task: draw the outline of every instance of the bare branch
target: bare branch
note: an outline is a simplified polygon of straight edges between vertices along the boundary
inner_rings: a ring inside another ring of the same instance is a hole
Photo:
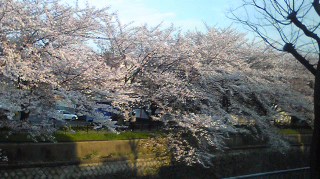
[[[307,60],[297,52],[293,45],[294,44],[288,43],[283,47],[283,51],[287,52],[291,54],[304,66],[314,75],[316,75],[317,71],[308,61],[309,60]]]
[[[320,7],[319,0],[314,0],[313,2],[313,6],[317,14],[320,16]]]
[[[305,35],[317,41],[317,42],[320,48],[320,40],[319,36],[315,33],[309,30],[302,22],[297,19],[297,13],[295,12],[291,12],[293,13],[289,14],[288,19],[289,19],[299,28],[303,31]]]

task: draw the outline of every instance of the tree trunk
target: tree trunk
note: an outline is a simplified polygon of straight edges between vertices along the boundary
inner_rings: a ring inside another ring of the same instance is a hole
[[[315,80],[314,97],[314,125],[312,141],[311,146],[310,154],[310,158],[311,164],[310,162],[311,170],[311,178],[314,179],[319,179],[320,177],[320,63],[318,63],[317,70],[317,72],[315,76]]]

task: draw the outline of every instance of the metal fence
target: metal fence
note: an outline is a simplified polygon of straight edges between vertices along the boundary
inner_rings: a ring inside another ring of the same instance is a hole
[[[286,170],[282,170],[270,172],[260,173],[253,174],[240,176],[224,178],[222,179],[309,179],[310,177],[310,167],[304,167],[302,168],[290,169]]]
[[[153,178],[157,179],[168,178],[176,178],[189,179],[193,178],[212,179],[218,178],[216,174],[217,170],[211,169],[205,169],[201,167],[178,165],[172,165],[166,160],[143,159],[143,160],[138,159],[134,161],[116,161],[112,162],[71,165],[62,165],[35,167],[37,166],[32,167],[10,168],[5,169],[0,167],[0,178],[3,179],[40,178],[66,179],[81,178],[97,178],[99,179],[112,178],[116,179],[121,178],[131,178],[140,179]],[[303,167],[305,168],[300,168],[261,173],[225,178],[222,179],[309,179],[310,167]]]
[[[35,179],[50,178],[56,179],[93,178],[103,179],[108,178],[151,178],[159,178],[157,175],[162,166],[168,166],[167,160],[161,160],[147,159],[141,160],[139,159],[135,161],[119,161],[100,163],[95,163],[75,165],[61,165],[41,167],[32,167],[14,168],[12,169],[8,168],[6,169],[0,168],[0,179],[12,179],[31,178]]]

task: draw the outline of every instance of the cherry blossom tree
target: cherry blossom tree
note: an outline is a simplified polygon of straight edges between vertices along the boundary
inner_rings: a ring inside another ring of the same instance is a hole
[[[207,32],[189,32],[185,34],[180,33],[172,27],[164,29],[159,26],[153,28],[145,26],[139,27],[131,27],[127,25],[123,25],[116,19],[113,24],[107,24],[101,33],[113,38],[108,42],[98,42],[104,53],[103,56],[110,67],[118,66],[114,70],[123,83],[120,88],[129,90],[138,101],[151,101],[156,103],[168,112],[163,118],[174,122],[170,136],[176,139],[171,141],[178,160],[182,160],[188,163],[199,162],[205,165],[210,164],[209,160],[212,156],[212,149],[221,149],[225,147],[223,142],[228,133],[245,132],[232,126],[236,116],[254,120],[258,127],[274,146],[285,145],[275,130],[269,123],[278,113],[272,108],[273,104],[279,105],[283,110],[291,112],[300,118],[306,120],[313,116],[309,114],[311,109],[309,99],[300,93],[290,89],[288,81],[279,79],[288,79],[292,69],[283,70],[281,67],[288,65],[290,61],[286,60],[287,56],[277,53],[271,49],[255,47],[248,43],[243,34],[238,33],[231,29],[218,30],[210,27]],[[269,67],[253,67],[260,61],[272,66]],[[195,140],[190,141],[180,138],[187,135]],[[222,98],[227,98],[228,104],[223,104]],[[274,62],[273,58],[277,58],[281,61]]]
[[[1,100],[0,104],[1,108],[5,110],[10,120],[15,112],[28,110],[42,118],[47,119],[55,115],[54,107],[58,97],[70,100],[81,109],[86,108],[89,113],[94,109],[86,107],[93,104],[93,92],[106,93],[101,90],[105,79],[109,78],[110,73],[100,73],[108,71],[105,64],[96,54],[92,48],[88,46],[88,40],[98,38],[95,33],[99,27],[98,17],[107,17],[114,15],[107,12],[107,8],[98,10],[88,6],[83,8],[67,6],[63,4],[58,0],[49,1],[45,0],[36,1],[34,0],[20,1],[11,0],[7,1],[0,1],[0,12],[1,16],[0,21],[1,26],[0,31],[1,40],[0,45],[1,52],[0,57],[0,75],[2,82],[2,89],[0,93]],[[12,124],[16,122],[11,121]]]

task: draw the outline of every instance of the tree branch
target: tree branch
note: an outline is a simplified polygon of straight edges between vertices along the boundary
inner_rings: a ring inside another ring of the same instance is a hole
[[[320,16],[320,9],[319,0],[314,0],[313,3],[312,3],[315,10],[318,15]]]
[[[286,43],[283,48],[283,51],[287,52],[291,54],[304,66],[314,75],[316,75],[317,71],[302,55],[300,55],[294,47],[293,44],[289,43]]]
[[[318,35],[308,29],[302,22],[298,20],[297,15],[297,13],[296,12],[292,12],[292,13],[288,15],[288,19],[290,19],[297,27],[303,31],[305,35],[317,41],[318,45],[319,47],[320,45],[320,39]]]

